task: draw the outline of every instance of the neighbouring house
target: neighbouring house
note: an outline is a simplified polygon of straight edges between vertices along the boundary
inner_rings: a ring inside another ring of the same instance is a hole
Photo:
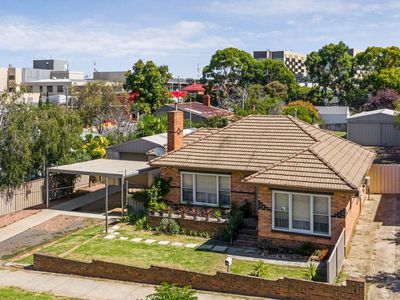
[[[347,119],[348,125],[348,129],[347,138],[352,141],[365,146],[379,146],[383,147],[392,146],[400,146],[400,128],[396,126],[395,111],[390,109],[378,109],[380,110],[367,111],[352,115]]]
[[[348,106],[316,106],[319,112],[320,117],[322,121],[320,125],[321,128],[326,129],[337,131],[347,131],[347,119],[350,115],[350,111]]]
[[[184,120],[191,120],[196,123],[203,122],[213,117],[220,116],[226,117],[228,118],[233,116],[233,113],[227,110],[212,106],[211,101],[209,96],[205,95],[203,98],[203,103],[197,102],[185,102],[177,104],[167,104],[158,109],[154,114],[156,116],[165,114],[169,111],[174,111],[176,108],[184,113]]]
[[[204,88],[203,84],[195,83],[193,83],[183,88],[182,91],[192,94],[204,95]]]
[[[169,192],[165,199],[169,204],[178,206],[182,204],[207,207],[222,207],[241,206],[247,202],[251,204],[252,215],[258,219],[258,243],[264,247],[298,247],[304,242],[331,248],[337,241],[342,232],[345,231],[345,243],[348,244],[366,194],[365,177],[375,157],[375,153],[368,149],[333,135],[291,116],[277,116],[255,115],[246,117],[223,128],[209,132],[193,142],[183,145],[183,113],[179,111],[172,111],[167,113],[169,119],[168,140],[168,152],[149,162],[151,166],[160,168],[161,175],[172,179]]]
[[[134,161],[148,161],[166,153],[167,143],[167,132],[155,135],[143,137],[123,143],[110,146],[106,148],[106,157],[109,159],[114,159]],[[136,187],[141,187],[145,188],[150,186],[155,176],[160,173],[158,168],[128,179],[128,181]],[[183,129],[183,142],[186,144],[191,142],[214,130],[213,128],[202,128],[198,129],[195,128],[191,129]]]

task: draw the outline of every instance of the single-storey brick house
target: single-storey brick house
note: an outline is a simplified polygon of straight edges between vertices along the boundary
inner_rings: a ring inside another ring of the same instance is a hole
[[[338,137],[290,116],[273,116],[257,115],[246,117],[221,129],[210,131],[194,141],[183,146],[182,142],[183,114],[178,111],[168,112],[168,153],[149,162],[153,166],[160,167],[163,176],[172,178],[170,191],[166,198],[168,202],[177,204],[182,203],[212,207],[241,205],[247,201],[251,203],[254,216],[258,217],[258,241],[266,246],[296,247],[305,242],[326,246],[333,246],[344,229],[345,243],[349,241],[366,194],[364,185],[365,177],[373,162],[375,153],[359,145]]]

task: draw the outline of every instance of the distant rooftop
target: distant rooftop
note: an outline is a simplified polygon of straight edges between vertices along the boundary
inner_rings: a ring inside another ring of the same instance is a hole
[[[393,116],[395,115],[395,111],[390,109],[379,109],[377,110],[369,111],[365,111],[357,114],[351,115],[353,116],[348,117],[348,119],[353,119],[361,117],[373,115],[380,114],[388,115]]]
[[[209,118],[217,116],[229,116],[233,114],[230,111],[216,107],[212,106],[208,106],[198,102],[192,102],[191,105],[188,101],[183,103],[179,103],[178,105],[178,109],[185,112],[188,112]],[[175,107],[175,104],[167,104],[168,106]]]

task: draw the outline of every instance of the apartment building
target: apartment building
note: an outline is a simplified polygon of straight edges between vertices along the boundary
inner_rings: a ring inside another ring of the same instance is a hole
[[[296,53],[296,52],[284,50],[280,51],[273,51],[268,50],[264,51],[253,51],[253,57],[259,60],[266,59],[271,59],[278,60],[284,63],[287,68],[293,72],[298,82],[304,81],[307,76],[307,72],[306,68],[305,63],[307,56],[306,54]]]

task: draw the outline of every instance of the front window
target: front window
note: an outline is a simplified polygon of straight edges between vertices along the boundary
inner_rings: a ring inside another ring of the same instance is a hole
[[[207,174],[197,173],[181,172],[181,201],[196,204],[211,206],[230,206],[231,190],[231,179],[229,175]]]
[[[322,235],[330,235],[330,196],[300,193],[273,191],[273,215],[272,219],[273,225],[273,229],[278,230],[289,231]]]
[[[58,93],[62,93],[64,91],[63,86],[58,85],[57,87],[57,91]]]

